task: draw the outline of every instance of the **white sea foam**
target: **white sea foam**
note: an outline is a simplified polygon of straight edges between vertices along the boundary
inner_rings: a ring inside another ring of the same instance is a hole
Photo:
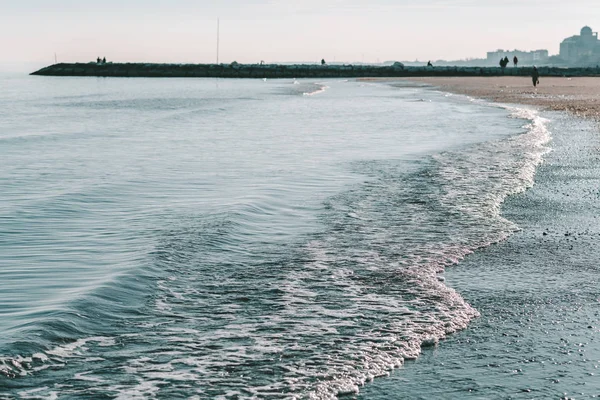
[[[74,342],[65,345],[59,346],[47,351],[46,354],[52,356],[63,358],[69,358],[81,356],[87,349],[86,345],[89,343],[95,343],[99,346],[105,347],[112,346],[116,343],[113,338],[103,337],[89,337],[91,338],[80,339]]]
[[[92,375],[94,371],[85,371],[87,372],[76,373],[74,377],[75,379],[84,381],[100,383],[106,382],[105,380],[98,377]]]
[[[25,391],[19,392],[19,396],[21,399],[34,400],[54,400],[58,399],[58,393],[54,391],[50,391],[48,387],[43,387]]]
[[[120,400],[143,400],[155,397],[160,389],[160,385],[166,383],[159,381],[142,381],[134,387],[122,387],[118,386],[108,388],[112,391],[118,392],[115,399]]]
[[[59,367],[65,364],[66,360],[84,357],[88,349],[87,344],[93,344],[99,347],[111,347],[116,344],[115,339],[107,337],[91,337],[80,339],[67,344],[61,345],[45,351],[36,353],[29,357],[24,357],[19,355],[11,357],[0,357],[0,374],[10,377],[19,376],[24,377],[31,373],[41,371],[53,367]],[[95,357],[85,359],[92,361],[104,360],[101,358]]]
[[[364,360],[361,369],[333,367],[327,373],[328,378],[309,393],[309,399],[334,399],[341,394],[352,393],[374,377],[383,376],[406,359],[415,359],[420,353],[422,347],[435,345],[448,334],[465,328],[478,313],[455,291],[447,287],[437,275],[444,266],[458,262],[476,249],[503,240],[519,227],[501,216],[501,205],[507,196],[518,193],[533,185],[536,168],[543,160],[543,155],[550,150],[546,145],[550,139],[547,122],[535,109],[508,107],[513,117],[526,120],[525,133],[506,139],[479,144],[462,153],[443,153],[435,157],[438,167],[434,180],[444,194],[440,199],[447,211],[463,215],[466,235],[462,244],[448,243],[437,249],[422,249],[431,254],[425,258],[417,257],[399,272],[406,275],[410,282],[422,288],[419,297],[423,299],[430,297],[435,299],[437,311],[426,314],[407,312],[403,318],[389,322],[397,327],[387,329],[389,336],[372,336],[369,340],[388,344],[383,346],[356,347],[352,342],[347,344],[350,351],[361,353],[360,359]],[[314,244],[312,248],[319,264],[326,264],[331,261],[326,250],[318,250]],[[410,309],[410,302],[399,301],[394,304],[399,309],[404,305]],[[344,290],[361,292],[360,286],[353,289],[349,286]],[[314,308],[308,312],[318,312]],[[402,337],[400,345],[398,334]]]
[[[306,96],[312,96],[317,95],[323,93],[328,89],[330,88],[330,87],[324,84],[318,83],[314,83],[319,87],[315,90],[310,92],[304,92],[303,95]]]

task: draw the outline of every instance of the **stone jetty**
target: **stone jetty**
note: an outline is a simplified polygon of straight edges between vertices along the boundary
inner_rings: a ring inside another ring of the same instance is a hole
[[[356,65],[323,65],[301,64],[290,65],[280,64],[240,64],[235,62],[230,64],[164,64],[142,63],[60,63],[43,68],[31,74],[45,76],[132,77],[175,78],[330,78],[357,78],[372,77],[376,78],[397,77],[428,77],[437,76],[441,77],[490,76],[531,76],[532,67],[508,67],[503,69],[499,67],[468,67],[436,66],[432,67],[418,66],[405,66],[401,63],[396,63],[390,66]],[[600,67],[580,68],[537,67],[541,76],[565,76],[569,77],[588,76],[600,76]]]

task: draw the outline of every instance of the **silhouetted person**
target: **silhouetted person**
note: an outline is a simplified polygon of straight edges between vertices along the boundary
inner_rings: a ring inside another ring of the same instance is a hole
[[[101,62],[101,60],[99,56],[97,59],[97,64],[100,64]]]
[[[324,59],[321,60],[321,65],[325,65],[326,63]]]
[[[106,58],[105,56],[102,60],[102,63],[105,64],[106,64]]]
[[[516,57],[515,55],[513,59],[514,67],[517,67],[518,61],[517,55]]]
[[[539,82],[539,73],[536,67],[534,66],[533,68],[531,77],[532,77],[533,86],[536,87]]]
[[[432,61],[428,61],[427,66],[428,67],[433,67],[432,63],[430,62]]]
[[[502,57],[499,63],[500,66],[503,70],[506,66],[505,59],[503,58]]]

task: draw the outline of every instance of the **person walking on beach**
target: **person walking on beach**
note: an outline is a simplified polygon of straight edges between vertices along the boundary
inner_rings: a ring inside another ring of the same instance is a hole
[[[534,66],[533,68],[531,77],[532,77],[533,86],[536,87],[539,82],[539,73],[536,67]]]

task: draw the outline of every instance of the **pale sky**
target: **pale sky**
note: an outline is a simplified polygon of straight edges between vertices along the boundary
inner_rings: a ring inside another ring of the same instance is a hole
[[[487,52],[498,48],[527,50],[546,49],[556,55],[561,39],[576,34],[586,24],[600,31],[600,7],[597,0],[419,0],[225,0],[217,1],[195,0],[0,0],[0,65],[33,64],[46,65],[52,63],[56,51],[59,62],[87,62],[104,55],[110,61],[200,63],[214,62],[216,57],[216,21],[219,16],[221,23],[220,61],[224,62],[293,61],[350,61],[422,60],[484,58]]]

